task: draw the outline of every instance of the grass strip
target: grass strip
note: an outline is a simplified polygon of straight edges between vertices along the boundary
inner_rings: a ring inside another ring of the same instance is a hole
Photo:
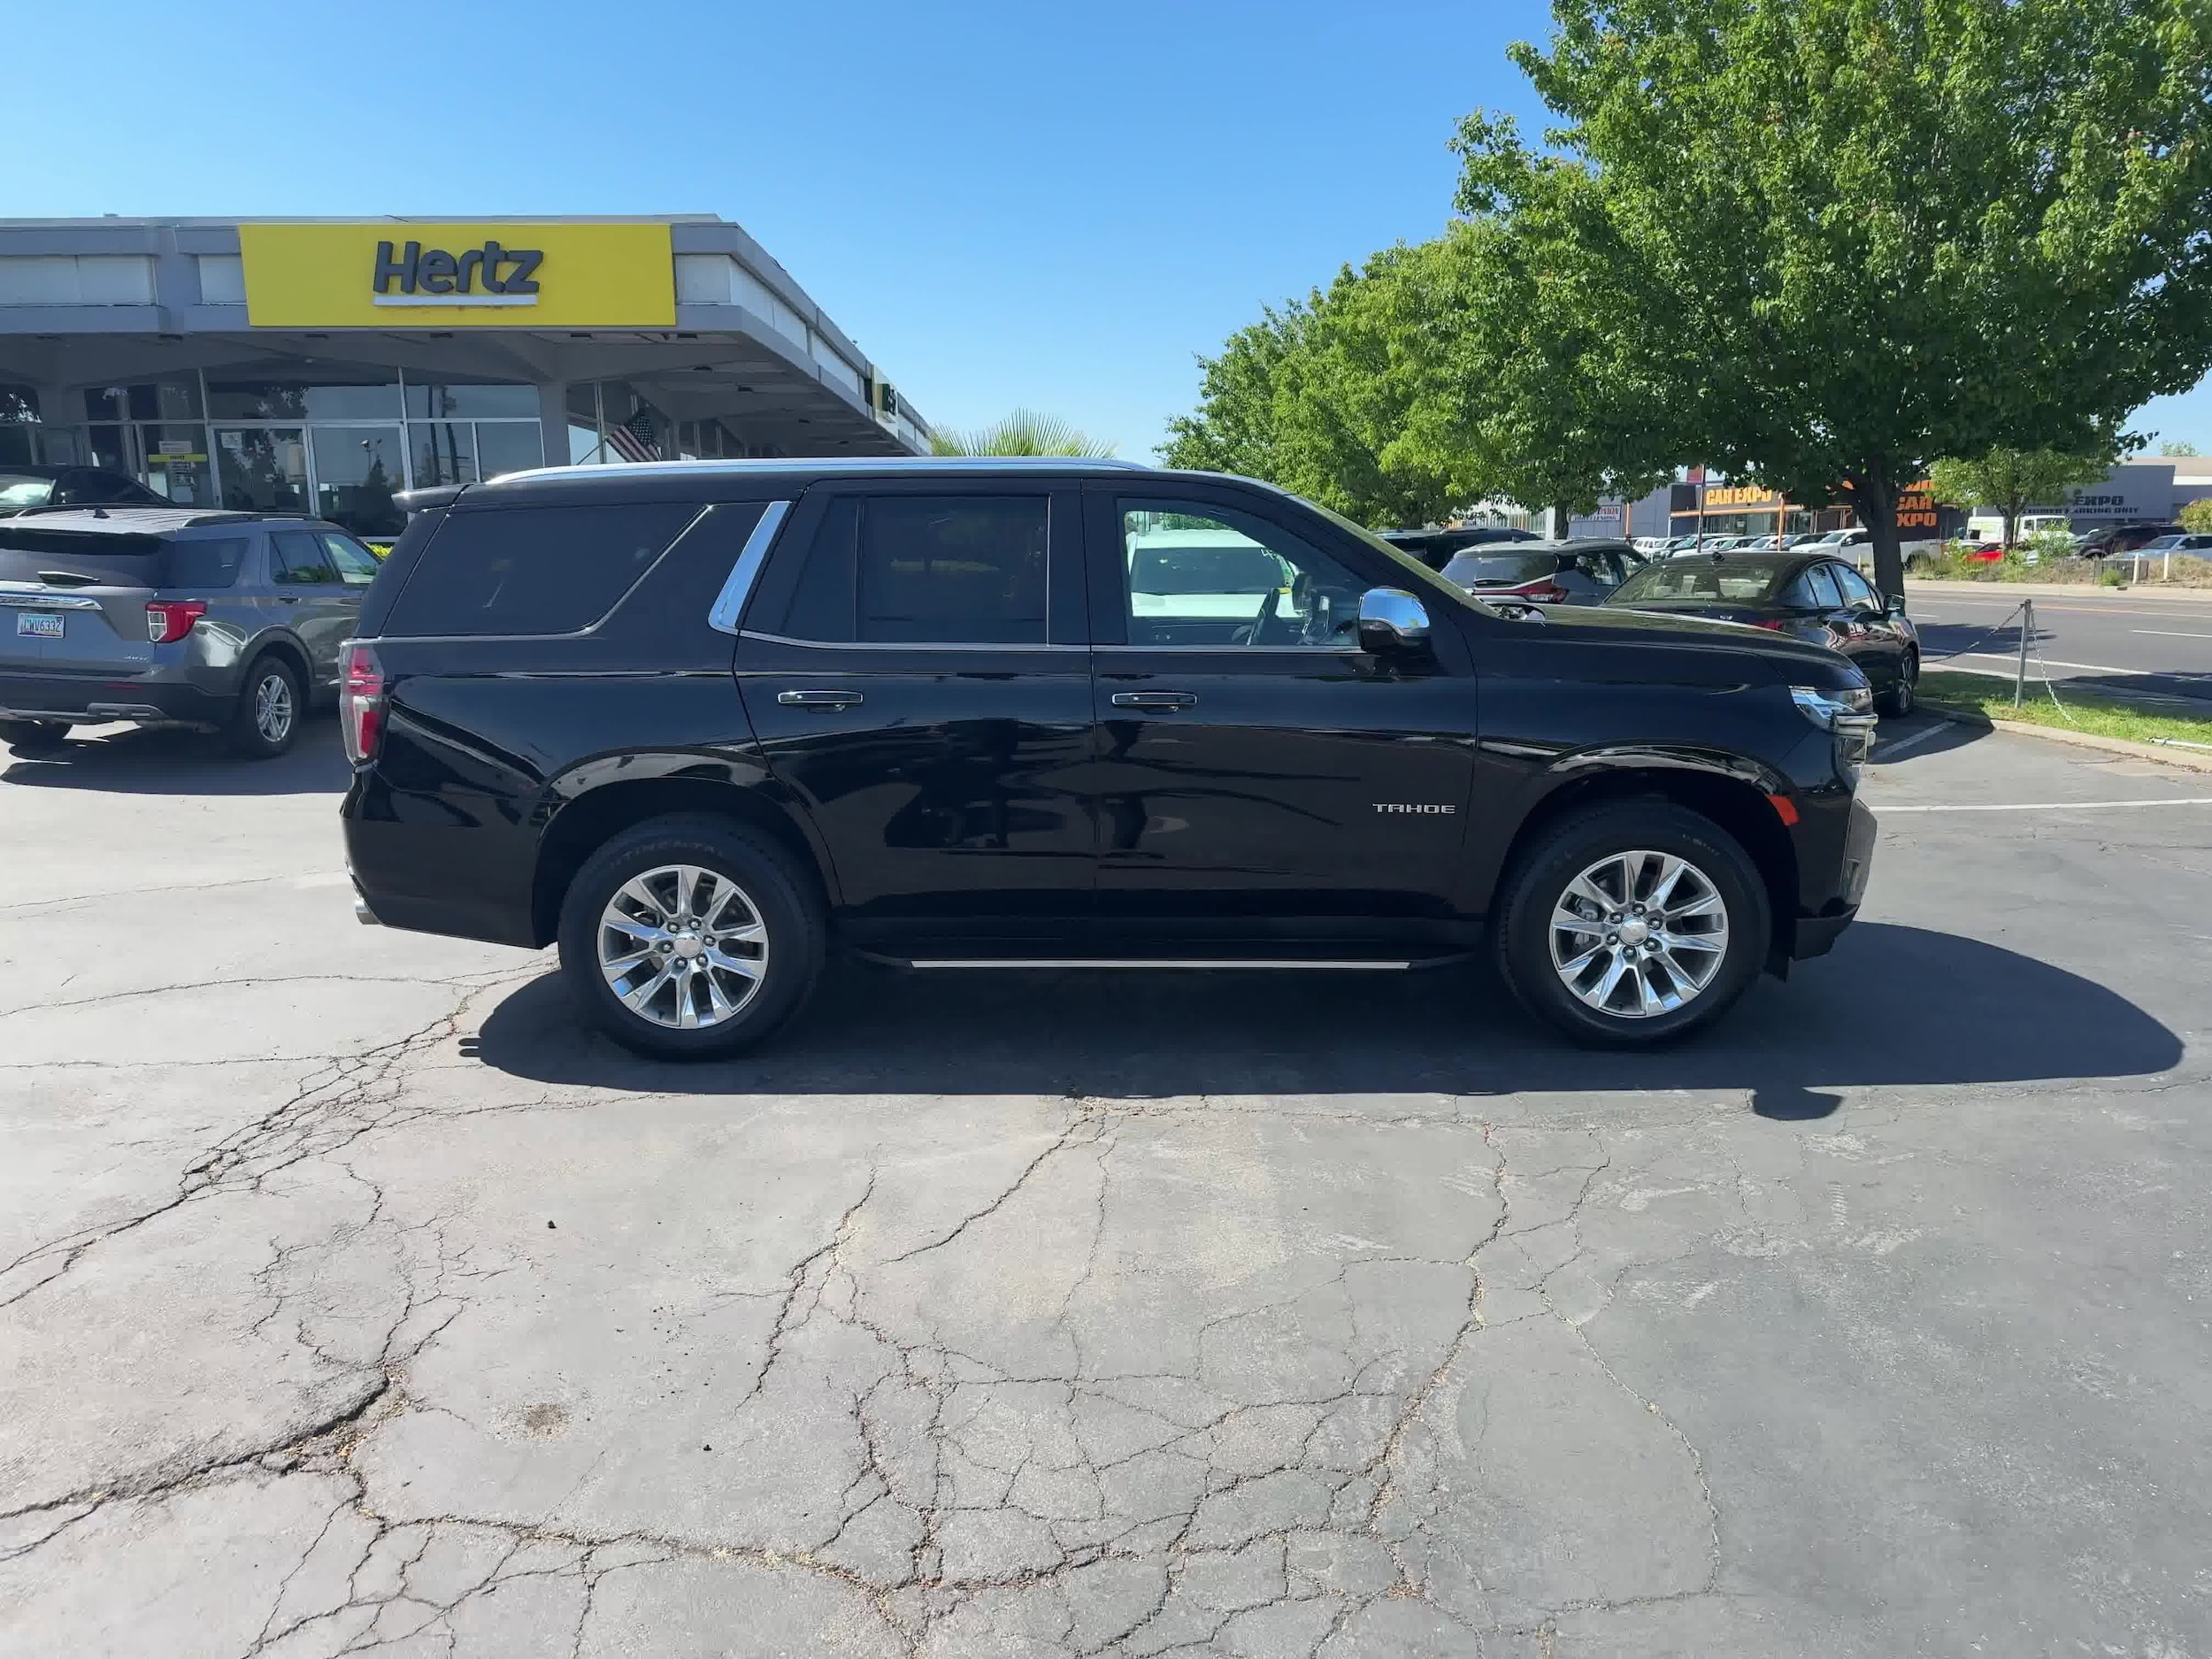
[[[2099,692],[2081,679],[2057,682],[2056,694],[2065,706],[2065,714],[2056,708],[2040,681],[2032,678],[2021,706],[2015,708],[2010,680],[1945,670],[1924,672],[1917,686],[1921,702],[1946,711],[1993,721],[2051,726],[2143,742],[2167,740],[2212,746],[2212,706],[2203,717],[2175,710],[2170,703],[2152,705],[2121,695]]]

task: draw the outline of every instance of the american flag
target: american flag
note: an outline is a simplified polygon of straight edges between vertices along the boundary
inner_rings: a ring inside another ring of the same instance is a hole
[[[607,433],[607,441],[625,460],[634,462],[654,461],[662,458],[657,439],[657,423],[651,411],[641,406],[624,424],[611,426]]]

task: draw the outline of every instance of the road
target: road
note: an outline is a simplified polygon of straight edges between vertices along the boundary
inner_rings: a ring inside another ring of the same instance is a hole
[[[2086,589],[2062,596],[2035,595],[2036,646],[2053,680],[2101,680],[2115,689],[2170,697],[2212,701],[2212,600],[2136,590],[2112,594]],[[1927,664],[2008,672],[2016,660],[2019,635],[2015,614],[2022,599],[1999,584],[1970,591],[1913,583],[1909,590],[1909,611],[1921,630]],[[2032,657],[2031,676],[2040,672]]]
[[[808,1018],[755,1059],[691,1069],[641,1063],[584,1032],[541,956],[355,926],[332,811],[340,764],[326,720],[310,750],[259,768],[139,733],[0,770],[0,1655],[1476,1655],[1497,1659],[2212,1651],[2212,779],[1997,733],[1908,724],[1866,786],[1886,823],[1867,914],[1830,957],[1766,983],[1709,1036],[1647,1057],[1579,1054],[1528,1028],[1486,974],[1100,980],[1074,973],[943,981],[844,968]]]

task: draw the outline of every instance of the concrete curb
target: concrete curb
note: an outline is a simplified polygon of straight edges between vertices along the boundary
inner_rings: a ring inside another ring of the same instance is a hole
[[[2200,753],[2024,722],[1993,720],[1979,716],[1958,713],[1923,703],[1916,710],[1948,722],[1986,730],[1997,730],[2045,739],[2071,746],[2152,761],[2193,772],[2212,772],[2212,752]]]
[[[1916,591],[1940,595],[1975,594],[2004,596],[2049,598],[2104,595],[2177,600],[2185,603],[2212,604],[2212,588],[2170,587],[2150,584],[2116,588],[2091,584],[1981,581],[1964,581],[1907,576],[1906,580],[1908,595]]]

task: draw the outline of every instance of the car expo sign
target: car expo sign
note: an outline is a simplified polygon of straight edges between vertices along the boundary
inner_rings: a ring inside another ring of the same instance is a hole
[[[672,242],[667,222],[495,223],[388,219],[362,222],[304,221],[245,223],[239,227],[249,323],[256,328],[353,328],[524,326],[543,328],[673,327],[676,319]]]

